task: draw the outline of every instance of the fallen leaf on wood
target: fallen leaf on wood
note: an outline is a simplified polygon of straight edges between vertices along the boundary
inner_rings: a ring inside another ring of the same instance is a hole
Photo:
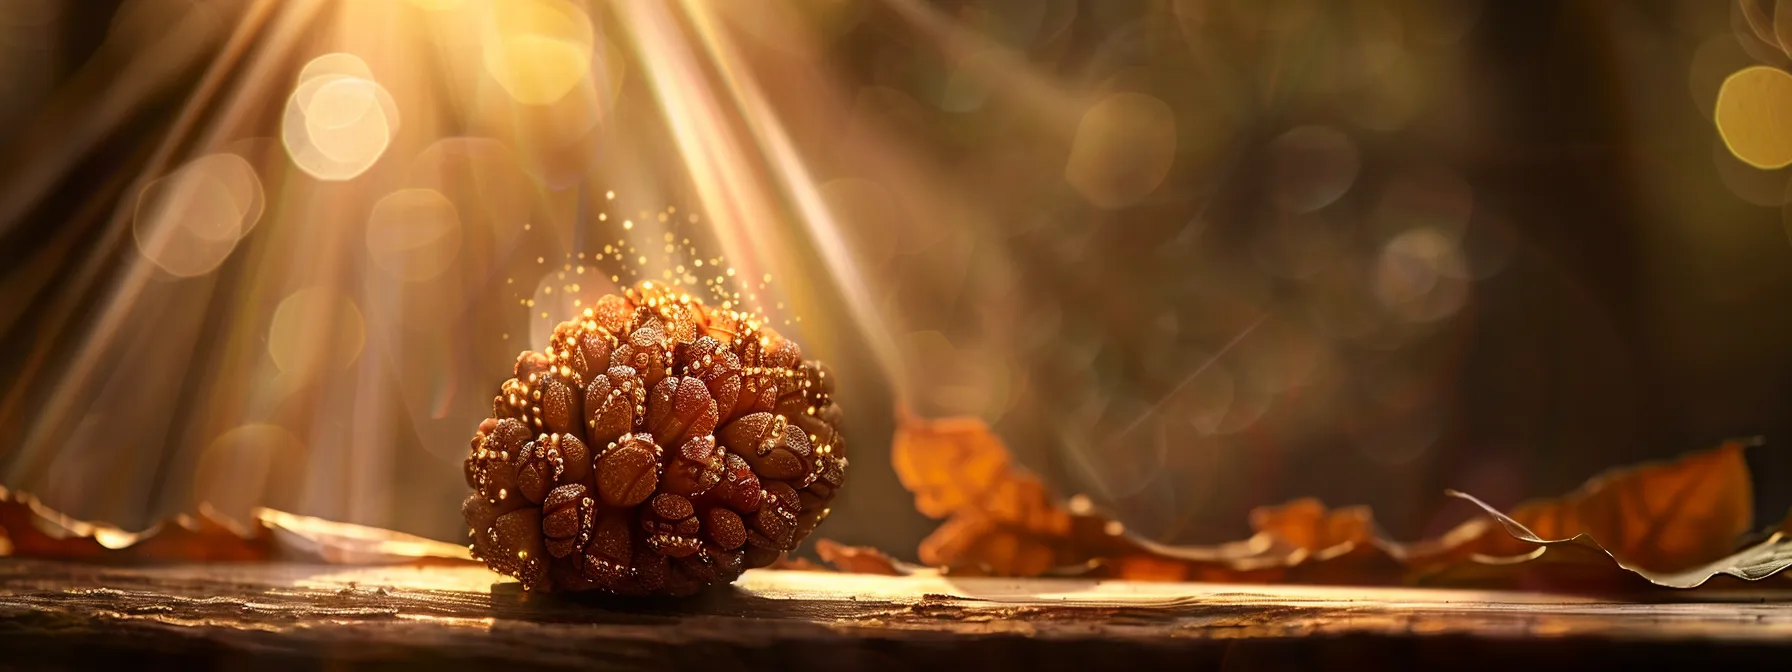
[[[1316,498],[1302,498],[1277,506],[1265,506],[1254,508],[1249,516],[1259,544],[1265,539],[1271,542],[1270,549],[1249,563],[1233,562],[1231,566],[1237,569],[1267,565],[1285,567],[1284,580],[1303,583],[1377,583],[1398,582],[1406,567],[1397,558],[1398,548],[1378,536],[1372,513],[1367,506],[1329,508]]]
[[[1100,563],[1111,566],[1103,575],[1138,580],[1178,576],[1165,561],[1180,562],[1182,578],[1169,580],[1266,583],[1273,582],[1356,584],[1399,583],[1406,567],[1396,557],[1398,549],[1377,537],[1371,511],[1366,507],[1358,506],[1330,509],[1316,498],[1302,498],[1278,505],[1256,507],[1249,515],[1255,534],[1246,540],[1210,546],[1172,546],[1138,538],[1131,538],[1147,555],[1124,556]]]
[[[925,419],[899,410],[899,429],[892,450],[892,459],[899,481],[914,494],[918,512],[937,518],[968,513],[1043,534],[1062,535],[1070,533],[1070,515],[1036,476],[1014,465],[1005,444],[978,418]]]
[[[786,556],[777,559],[765,569],[795,571],[826,571],[827,568],[803,557],[790,557]]]
[[[1036,476],[1013,463],[1006,445],[978,418],[925,419],[899,408],[899,425],[892,448],[892,461],[900,482],[915,495],[916,509],[927,516],[948,519],[922,542],[917,552],[922,563],[962,574],[990,574],[1008,576],[1038,576],[1065,566],[1083,565],[1094,559],[1127,554],[1137,550],[1109,519],[1072,513]]]
[[[1614,564],[1653,584],[1673,588],[1695,588],[1720,575],[1751,581],[1768,577],[1792,566],[1792,536],[1780,531],[1757,544],[1700,565],[1664,572],[1632,564],[1607,548],[1591,533],[1582,532],[1568,538],[1545,537],[1524,524],[1469,495],[1451,490],[1451,495],[1473,502],[1500,524],[1512,538],[1531,544],[1533,549],[1519,557],[1482,559],[1488,565],[1512,565],[1549,558],[1556,564],[1591,565],[1608,568]]]
[[[827,539],[819,539],[816,544],[816,552],[823,560],[840,572],[897,576],[911,573],[908,569],[886,554],[874,548],[859,546],[849,546]]]
[[[926,419],[901,410],[892,456],[900,481],[915,494],[918,511],[945,521],[921,543],[917,553],[922,562],[954,574],[1032,576],[1079,571],[1118,578],[1172,580],[1216,580],[1234,576],[1244,580],[1278,580],[1287,578],[1286,570],[1307,560],[1347,554],[1360,547],[1366,555],[1386,554],[1371,547],[1373,525],[1366,507],[1329,510],[1316,499],[1299,500],[1280,507],[1265,507],[1252,514],[1257,536],[1242,542],[1211,547],[1167,546],[1131,536],[1119,522],[1098,513],[1086,502],[1062,502],[1034,475],[1013,463],[1004,442],[977,418]]]
[[[271,531],[275,538],[275,545],[283,555],[298,556],[334,564],[455,564],[475,562],[466,546],[430,539],[395,531],[304,516],[260,507],[255,512],[255,518],[261,528]]]
[[[1010,576],[1038,576],[1067,563],[1060,560],[1060,549],[1068,539],[1004,524],[985,516],[967,514],[951,517],[921,542],[917,554],[922,563],[965,573],[972,572]]]
[[[1652,572],[1672,572],[1697,567],[1729,555],[1753,528],[1753,495],[1742,442],[1729,441],[1713,449],[1692,453],[1670,462],[1652,463],[1615,470],[1597,476],[1566,497],[1523,503],[1507,514],[1493,516],[1509,534],[1486,534],[1468,546],[1476,553],[1484,555],[1520,555],[1532,552],[1537,539],[1566,540],[1585,534],[1624,566]],[[1470,499],[1491,513],[1498,513],[1478,501]]]
[[[1601,474],[1566,497],[1523,503],[1509,517],[1481,503],[1488,515],[1469,520],[1438,539],[1401,543],[1382,539],[1366,506],[1331,509],[1311,497],[1252,511],[1251,522],[1256,534],[1246,540],[1213,546],[1170,546],[1134,536],[1085,500],[1066,502],[1053,495],[1036,476],[1014,463],[1001,439],[976,418],[924,419],[901,410],[891,459],[903,484],[915,494],[917,510],[945,521],[919,545],[920,560],[950,574],[1018,576],[1077,573],[1103,577],[1165,581],[1472,584],[1522,588],[1618,590],[1659,586],[1690,589],[1722,575],[1752,581],[1792,567],[1792,517],[1779,534],[1738,551],[1738,543],[1751,528],[1752,494],[1741,442],[1731,442],[1669,462],[1647,464]]]
[[[218,514],[202,503],[198,515],[179,515],[140,532],[129,532],[112,525],[75,519],[47,507],[33,496],[0,488],[0,556],[103,562],[256,562],[280,557],[339,564],[473,563],[466,547],[384,529],[331,521],[267,509],[257,509],[252,523],[246,527]]]
[[[1252,528],[1290,546],[1313,552],[1350,544],[1371,543],[1375,537],[1373,519],[1369,509],[1363,506],[1329,509],[1317,498],[1302,498],[1277,506],[1258,507],[1250,513]]]
[[[99,561],[192,561],[215,562],[264,560],[272,555],[267,536],[262,530],[242,530],[214,516],[203,506],[199,516],[178,516],[141,532],[130,532],[109,524],[78,520],[51,509],[32,495],[0,488],[0,537],[5,539],[5,555],[51,559]]]

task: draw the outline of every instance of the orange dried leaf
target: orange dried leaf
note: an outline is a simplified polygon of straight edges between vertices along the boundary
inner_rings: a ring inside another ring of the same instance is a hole
[[[1003,441],[976,418],[924,419],[899,410],[900,419],[892,459],[903,484],[915,493],[917,509],[928,515],[947,519],[919,545],[918,555],[923,563],[956,572],[1004,576],[1036,576],[1077,566],[1110,577],[1165,580],[1220,566],[1268,551],[1272,545],[1286,559],[1293,550],[1288,544],[1256,543],[1247,548],[1237,543],[1213,549],[1159,546],[1126,535],[1124,527],[1106,517],[1083,511],[1074,513],[1035,476],[1014,464]],[[1286,525],[1295,525],[1292,512]]]
[[[901,482],[915,495],[916,508],[925,515],[948,519],[921,543],[918,554],[923,563],[948,568],[971,569],[999,575],[1034,576],[1063,565],[1081,563],[1093,556],[1081,553],[1074,542],[1081,517],[1074,517],[1036,476],[1014,464],[1004,443],[983,421],[974,418],[926,419],[898,410],[899,424],[892,450],[892,461]],[[1092,521],[1094,528],[1101,528],[1105,521]]]
[[[1753,492],[1741,442],[1729,442],[1709,450],[1689,454],[1671,462],[1646,464],[1605,472],[1563,498],[1522,503],[1508,516],[1539,539],[1557,541],[1585,534],[1624,565],[1654,572],[1672,572],[1702,565],[1733,553],[1739,540],[1752,529]],[[1482,555],[1521,555],[1534,551],[1534,543],[1492,528],[1469,546]]]
[[[997,481],[1008,477],[1010,459],[1006,450],[981,421],[973,418],[956,418],[940,420],[924,419],[899,411],[899,424],[892,446],[892,463],[899,480],[914,496],[917,510],[928,517],[943,518],[961,510],[982,508],[988,492]]]
[[[842,572],[851,573],[888,575],[892,576],[907,574],[894,559],[881,551],[874,548],[859,546],[849,546],[835,542],[829,539],[819,539],[815,548],[822,560]]]
[[[826,571],[825,567],[803,557],[781,557],[770,564],[765,569],[795,571]]]
[[[1370,543],[1375,537],[1372,513],[1367,507],[1357,506],[1330,510],[1316,498],[1302,498],[1281,505],[1257,507],[1250,514],[1252,528],[1289,546],[1309,551],[1318,551],[1348,544]]]
[[[1651,586],[1694,588],[1718,576],[1757,580],[1792,566],[1792,518],[1782,525],[1782,533],[1737,552],[1738,541],[1749,532],[1752,495],[1741,444],[1733,442],[1671,462],[1610,471],[1563,498],[1526,503],[1508,517],[1492,509],[1438,539],[1402,544],[1380,539],[1367,507],[1331,509],[1312,497],[1255,509],[1250,516],[1256,534],[1247,540],[1214,546],[1168,546],[1128,535],[1120,525],[1084,506],[1072,507],[1055,498],[1038,478],[1013,463],[1004,444],[984,423],[971,417],[929,421],[901,411],[893,458],[901,482],[915,494],[918,510],[945,521],[919,545],[920,560],[957,575],[1033,576],[1067,570],[1133,580],[1373,584],[1421,582],[1527,588],[1625,590]]]
[[[1118,522],[1086,511],[1073,513],[1032,474],[1014,464],[1003,441],[976,418],[924,419],[899,410],[899,422],[892,458],[901,481],[915,494],[917,509],[930,516],[947,519],[919,545],[921,562],[953,571],[1005,576],[1033,576],[1079,566],[1104,576],[1143,580],[1272,580],[1285,577],[1284,570],[1314,559],[1375,557],[1390,565],[1386,553],[1373,546],[1373,521],[1365,506],[1330,510],[1314,498],[1253,511],[1253,523],[1259,534],[1250,540],[1212,547],[1166,546],[1129,536]],[[1379,578],[1389,573],[1379,565],[1374,575]],[[1343,569],[1323,576],[1349,573]]]
[[[1007,576],[1036,576],[1066,564],[1057,551],[1063,540],[999,523],[990,518],[974,515],[957,515],[950,518],[920,543],[918,555],[924,564],[948,568],[976,568],[983,573]]]
[[[284,553],[335,564],[469,564],[476,563],[466,546],[429,539],[396,531],[299,515],[260,507],[255,512],[255,518],[262,528],[273,531],[277,543]]]
[[[1583,533],[1568,539],[1548,539],[1540,537],[1515,520],[1468,495],[1452,492],[1456,496],[1466,499],[1483,508],[1513,537],[1535,545],[1530,553],[1516,557],[1484,559],[1478,564],[1484,567],[1505,567],[1534,575],[1530,582],[1549,581],[1555,584],[1580,587],[1599,586],[1609,590],[1625,584],[1642,585],[1641,579],[1659,586],[1674,588],[1696,588],[1717,577],[1724,576],[1750,581],[1766,578],[1792,566],[1792,540],[1777,532],[1764,541],[1706,563],[1673,571],[1656,571],[1629,564],[1618,558],[1591,536]]]
[[[1131,554],[1103,561],[1106,570],[1103,575],[1121,579],[1140,581],[1184,581],[1193,579],[1189,563],[1182,561],[1150,554]]]
[[[1036,477],[1013,464],[1008,449],[980,418],[925,419],[899,410],[899,424],[892,449],[892,462],[901,483],[914,494],[917,511],[936,519],[963,512],[973,512],[996,520],[1055,535],[1068,532],[1070,516]]]
[[[130,532],[108,524],[78,520],[51,509],[30,494],[0,489],[0,538],[6,539],[4,555],[45,559],[109,561],[191,561],[214,562],[266,560],[272,551],[266,534],[259,530],[241,530],[217,517],[207,508],[198,516],[178,516],[141,532]]]
[[[1371,509],[1362,505],[1331,509],[1315,498],[1302,498],[1279,505],[1259,507],[1251,511],[1251,524],[1257,531],[1250,544],[1261,550],[1252,556],[1228,560],[1221,566],[1239,573],[1232,580],[1277,580],[1300,583],[1371,584],[1397,582],[1407,569],[1398,556],[1400,548],[1378,538]]]
[[[79,561],[173,562],[253,562],[270,560],[277,556],[339,564],[438,563],[473,563],[466,547],[394,531],[291,514],[260,508],[247,528],[217,514],[209,505],[201,504],[198,516],[178,515],[142,532],[129,532],[108,524],[78,520],[47,507],[32,495],[0,489],[0,556]]]

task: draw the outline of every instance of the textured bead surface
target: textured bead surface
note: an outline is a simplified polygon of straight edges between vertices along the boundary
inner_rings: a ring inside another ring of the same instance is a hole
[[[598,590],[621,594],[690,594],[707,585],[731,582],[745,569],[767,565],[794,547],[825,517],[846,465],[830,374],[820,363],[802,360],[800,347],[764,326],[753,315],[707,307],[694,298],[647,284],[605,298],[559,326],[542,352],[523,352],[470,443],[464,472],[472,493],[463,505],[474,555],[533,590]]]

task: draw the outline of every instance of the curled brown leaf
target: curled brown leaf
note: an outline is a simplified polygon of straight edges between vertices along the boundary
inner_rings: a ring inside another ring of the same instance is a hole
[[[0,556],[75,561],[112,562],[259,562],[281,557],[344,564],[472,563],[466,547],[373,527],[330,521],[268,509],[258,509],[248,526],[234,522],[202,504],[197,515],[178,515],[141,532],[130,532],[109,524],[75,519],[48,507],[32,495],[0,488]]]
[[[91,561],[189,561],[222,562],[265,560],[272,555],[268,535],[260,529],[242,529],[203,506],[199,515],[177,516],[143,531],[130,532],[109,524],[79,520],[55,511],[30,494],[0,489],[0,538],[6,539],[7,555],[46,559]]]
[[[895,576],[910,573],[904,568],[899,566],[898,562],[880,550],[868,547],[844,545],[829,539],[819,539],[816,544],[816,550],[821,559],[839,571],[848,573],[871,574]]]
[[[1499,558],[1473,563],[1466,569],[1459,567],[1446,568],[1443,574],[1472,579],[1474,575],[1497,574],[1497,570],[1483,569],[1477,572],[1474,564],[1489,568],[1511,567],[1516,575],[1525,577],[1531,582],[1578,588],[1600,588],[1609,591],[1641,586],[1643,581],[1668,588],[1696,588],[1717,577],[1724,576],[1750,581],[1766,578],[1792,566],[1792,539],[1781,533],[1772,534],[1766,540],[1700,565],[1671,571],[1653,570],[1626,563],[1589,534],[1581,533],[1566,539],[1542,538],[1517,521],[1469,495],[1451,492],[1456,496],[1469,500],[1482,508],[1513,537],[1535,545],[1529,553],[1511,558]],[[1613,573],[1614,566],[1628,571]]]
[[[1329,508],[1312,497],[1255,509],[1250,516],[1255,535],[1246,540],[1213,546],[1170,546],[1134,536],[1083,500],[1076,507],[1058,498],[1036,477],[1014,463],[1001,439],[977,418],[923,419],[901,410],[892,459],[903,484],[915,494],[917,510],[945,521],[919,545],[920,560],[954,574],[1030,576],[1067,571],[1135,580],[1370,584],[1435,582],[1526,588],[1618,590],[1649,586],[1696,587],[1719,575],[1754,581],[1792,566],[1792,519],[1766,541],[1738,550],[1739,543],[1751,529],[1752,494],[1741,442],[1731,442],[1675,460],[1609,471],[1564,497],[1525,503],[1508,516],[1492,509],[1436,539],[1401,544],[1380,537],[1367,507]]]
[[[1361,506],[1329,509],[1318,499],[1309,497],[1291,501],[1282,505],[1257,507],[1250,514],[1251,525],[1258,533],[1267,535],[1287,545],[1311,552],[1321,551],[1347,544],[1370,543],[1375,537],[1373,518],[1369,508]]]
[[[928,517],[939,518],[968,513],[1045,534],[1058,535],[1069,533],[1070,515],[1037,477],[1014,464],[1006,445],[978,418],[927,419],[899,409],[899,427],[892,449],[892,462],[900,482],[915,496],[916,509]]]
[[[926,515],[947,520],[921,543],[917,553],[923,563],[958,572],[1032,577],[1062,568],[1135,551],[1137,547],[1121,536],[1120,527],[1105,517],[1075,514],[1033,474],[1013,462],[1006,445],[982,420],[974,418],[926,419],[899,409],[899,424],[891,456],[899,479],[915,496],[917,510]]]
[[[793,571],[826,571],[826,568],[805,557],[781,557],[765,567],[767,569]]]
[[[1504,517],[1524,528],[1535,540],[1562,541],[1584,534],[1625,565],[1653,572],[1672,572],[1702,565],[1733,553],[1739,541],[1753,529],[1753,493],[1742,442],[1730,441],[1708,450],[1687,454],[1673,461],[1650,463],[1604,472],[1565,497],[1525,502]],[[1534,552],[1536,541],[1515,533],[1508,527],[1490,527],[1463,548],[1489,556],[1517,556]]]

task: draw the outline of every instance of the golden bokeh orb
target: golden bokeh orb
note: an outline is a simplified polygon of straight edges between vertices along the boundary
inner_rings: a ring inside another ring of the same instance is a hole
[[[1775,169],[1792,165],[1792,75],[1780,69],[1764,66],[1755,66],[1742,69],[1726,78],[1719,90],[1714,112],[1715,123],[1726,145],[1737,158],[1756,168]]]

